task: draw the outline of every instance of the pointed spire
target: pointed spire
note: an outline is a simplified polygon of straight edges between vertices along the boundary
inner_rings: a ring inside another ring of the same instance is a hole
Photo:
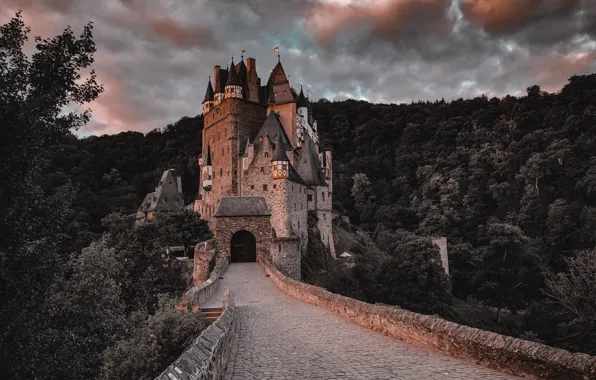
[[[229,69],[227,83],[226,81],[226,86],[231,85],[241,85],[238,77],[234,62],[232,56],[232,61]]]
[[[206,162],[206,166],[212,166],[212,161],[211,156],[210,147],[208,144],[207,155]]]
[[[280,126],[275,141],[275,148],[272,157],[272,161],[282,161],[289,162],[284,146],[282,138],[282,134],[283,132]]]
[[[307,101],[304,95],[302,85],[301,87],[297,107],[299,108],[304,107],[308,107]]]
[[[211,76],[209,76],[209,80],[205,96],[203,103],[213,101],[214,99],[214,90],[211,81]]]

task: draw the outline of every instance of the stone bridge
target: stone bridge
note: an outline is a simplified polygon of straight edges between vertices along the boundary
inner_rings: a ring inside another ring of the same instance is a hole
[[[220,306],[226,287],[234,293],[238,316],[236,333],[224,378],[241,380],[260,379],[360,379],[364,380],[379,379],[508,379],[515,378],[478,365],[465,362],[448,356],[411,345],[354,324],[331,312],[296,299],[279,290],[258,263],[235,263],[229,265],[220,282],[219,291],[211,297],[205,307]]]
[[[299,379],[303,380],[330,379],[515,379],[516,375],[533,378],[566,379],[596,379],[596,357],[569,352],[539,344],[459,325],[434,317],[362,302],[328,292],[322,289],[286,278],[265,260],[261,263],[228,263],[225,259],[219,262],[207,281],[187,293],[187,300],[203,309],[224,307],[222,316],[204,331],[179,359],[155,380],[243,379]]]

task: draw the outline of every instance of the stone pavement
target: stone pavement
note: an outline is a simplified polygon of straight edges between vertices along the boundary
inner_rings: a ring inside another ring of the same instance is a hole
[[[215,306],[221,303],[225,289],[229,287],[234,292],[238,315],[236,335],[225,376],[226,380],[271,379],[275,380],[290,379],[312,380],[319,379],[361,379],[365,380],[382,379],[481,379],[486,380],[513,379],[514,377],[480,366],[408,344],[354,324],[326,310],[303,302],[287,295],[277,288],[257,263],[230,264],[221,281],[218,292],[203,306]]]

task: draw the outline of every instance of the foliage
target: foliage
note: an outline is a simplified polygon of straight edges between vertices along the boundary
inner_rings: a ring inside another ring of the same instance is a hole
[[[570,349],[585,351],[591,354],[596,353],[596,295],[594,291],[596,287],[596,249],[579,251],[566,260],[568,271],[559,273],[547,272],[545,294],[548,298],[548,302],[556,305],[562,320],[558,327],[569,337],[574,337],[573,341],[568,339],[567,345]]]

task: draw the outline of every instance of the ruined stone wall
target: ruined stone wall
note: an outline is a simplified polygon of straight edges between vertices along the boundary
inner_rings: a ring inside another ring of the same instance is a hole
[[[188,347],[182,355],[163,372],[154,380],[176,380],[181,379],[192,380],[223,379],[231,350],[233,345],[234,335],[236,331],[236,326],[237,314],[233,294],[228,290],[225,296],[223,304],[223,311],[220,317],[212,324],[202,331],[198,338]]]
[[[193,272],[193,281],[195,286],[199,286],[208,279],[210,274],[209,269],[209,264],[216,253],[215,240],[211,239],[210,240],[198,243],[194,249]]]
[[[579,353],[573,353],[541,344],[523,340],[449,322],[435,316],[424,315],[400,309],[370,304],[347,297],[331,293],[321,288],[296,281],[286,277],[265,260],[260,259],[261,264],[279,289],[296,298],[314,305],[328,309],[359,325],[385,334],[412,344],[438,350],[455,357],[472,360],[488,367],[519,376],[552,379],[596,379],[596,357]]]
[[[440,252],[440,256],[443,268],[444,268],[446,273],[449,274],[448,249],[447,251],[447,238],[445,237],[431,237],[430,239],[432,243],[438,246]]]
[[[215,238],[218,250],[223,255],[229,258],[230,252],[230,244],[232,236],[237,232],[244,230],[252,233],[256,241],[256,252],[258,256],[266,255],[269,248],[271,233],[271,225],[269,220],[270,216],[251,216],[247,217],[219,217],[215,218]]]

